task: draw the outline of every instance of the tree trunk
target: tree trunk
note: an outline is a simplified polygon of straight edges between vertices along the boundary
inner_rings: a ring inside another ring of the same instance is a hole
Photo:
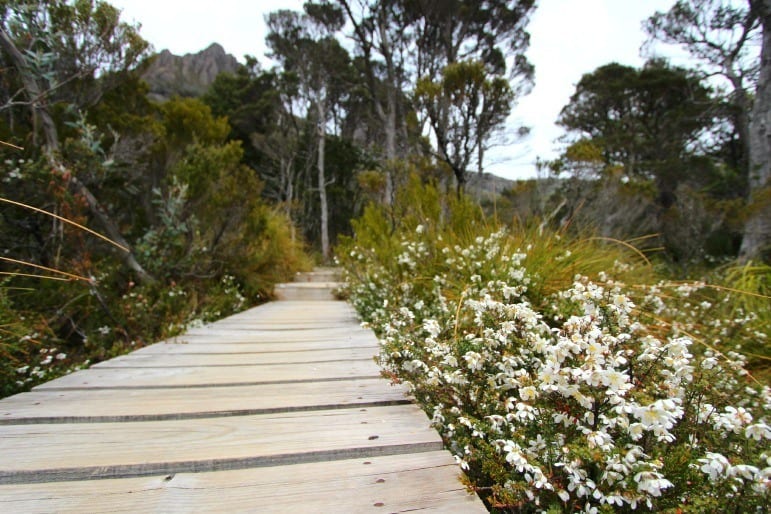
[[[127,250],[120,252],[121,258],[128,267],[136,273],[139,282],[153,282],[153,277],[147,273],[135,258],[134,254],[116,226],[87,187],[75,177],[67,172],[66,168],[60,161],[58,156],[59,148],[58,134],[55,123],[49,112],[36,78],[28,67],[26,60],[5,30],[0,27],[0,48],[6,51],[18,72],[31,104],[33,119],[40,119],[46,142],[44,150],[49,163],[54,170],[70,175],[68,183],[74,193],[82,196],[86,201],[91,213],[100,223],[106,231],[106,235],[116,243]]]
[[[756,12],[762,24],[762,41],[760,71],[750,124],[749,145],[749,181],[750,197],[747,221],[745,225],[739,258],[744,261],[761,258],[769,249],[771,242],[771,185],[768,180],[771,175],[771,0],[751,0],[750,5]]]
[[[317,102],[318,128],[318,154],[317,163],[321,222],[321,238],[322,254],[324,262],[327,263],[330,257],[330,248],[328,228],[329,223],[328,218],[328,208],[326,190],[325,167],[325,128],[324,120],[326,119],[325,112],[325,101],[322,99]]]

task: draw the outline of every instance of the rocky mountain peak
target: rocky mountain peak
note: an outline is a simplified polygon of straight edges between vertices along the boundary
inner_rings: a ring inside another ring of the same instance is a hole
[[[182,56],[178,56],[165,49],[156,55],[147,69],[143,74],[143,78],[150,86],[150,98],[159,101],[164,101],[175,95],[186,97],[195,97],[203,95],[219,73],[235,73],[240,65],[233,55],[227,53],[219,43],[212,43],[209,47],[197,53],[189,53]]]

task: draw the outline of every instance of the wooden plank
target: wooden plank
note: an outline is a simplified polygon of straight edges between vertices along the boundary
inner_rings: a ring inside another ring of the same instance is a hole
[[[154,387],[175,387],[241,385],[329,380],[345,380],[355,378],[376,377],[380,375],[380,368],[370,359],[358,361],[346,362],[324,362],[300,366],[295,364],[276,364],[214,367],[138,368],[112,369],[92,368],[76,372],[37,386],[33,390],[56,390],[76,388],[121,388],[130,389]]]
[[[337,328],[333,330],[263,330],[255,328],[233,329],[212,329],[205,331],[191,331],[183,335],[171,339],[172,341],[193,343],[198,342],[232,342],[283,342],[287,343],[294,342],[326,341],[330,342],[363,341],[377,342],[376,337],[370,332],[354,328],[345,329]]]
[[[358,324],[355,310],[345,302],[338,301],[322,302],[312,301],[306,302],[296,301],[291,303],[271,302],[236,314],[209,324],[214,325],[246,320],[277,321],[275,320],[294,321],[318,320],[325,323],[332,322],[354,323]]]
[[[446,451],[273,467],[269,470],[259,469],[92,481],[0,486],[0,512],[55,513],[109,512],[115,514],[145,512],[184,513],[195,512],[325,513],[336,512],[363,512],[384,513],[414,511],[452,514],[483,513],[487,511],[476,496],[467,494],[458,481],[458,469]]]
[[[312,382],[225,387],[218,388],[194,387],[179,389],[142,389],[117,391],[110,389],[48,391],[37,390],[0,400],[0,424],[55,422],[114,421],[152,419],[180,419],[218,415],[237,415],[319,409],[346,408],[369,405],[402,403],[406,401],[406,388],[391,385],[380,377],[350,381]]]
[[[220,470],[340,459],[354,456],[419,452],[442,449],[441,440],[422,411],[412,404],[398,406],[179,420],[113,423],[33,425],[0,425],[0,483],[17,483],[81,479],[98,477],[116,478],[154,474]]]
[[[373,353],[378,353],[378,344],[353,340],[342,342],[338,340],[332,341],[301,341],[286,343],[280,341],[255,343],[251,342],[193,342],[185,340],[178,343],[168,342],[158,343],[135,350],[133,354],[211,354],[234,353],[244,354],[253,353],[283,353],[313,351],[337,351],[341,349],[355,349],[370,348]]]
[[[277,350],[267,353],[222,353],[214,351],[210,353],[185,353],[167,354],[133,353],[115,358],[96,364],[92,368],[168,367],[207,366],[233,366],[279,364],[310,364],[326,362],[347,362],[359,360],[372,360],[376,353],[376,348],[360,348],[315,350],[282,352]],[[211,345],[211,349],[216,351],[216,345]]]

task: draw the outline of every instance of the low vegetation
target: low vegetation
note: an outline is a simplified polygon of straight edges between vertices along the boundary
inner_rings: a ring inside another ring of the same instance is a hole
[[[341,248],[338,257],[345,270],[352,304],[381,338],[380,363],[393,382],[407,384],[467,474],[469,486],[480,494],[494,512],[611,512],[641,510],[676,512],[766,512],[771,502],[771,417],[767,340],[771,317],[768,307],[768,267],[752,266],[715,271],[707,281],[668,280],[651,258],[623,241],[572,234],[542,227],[503,227],[486,219],[472,203],[440,196],[434,188],[415,179],[394,207],[400,216],[373,205],[354,224],[356,235]]]

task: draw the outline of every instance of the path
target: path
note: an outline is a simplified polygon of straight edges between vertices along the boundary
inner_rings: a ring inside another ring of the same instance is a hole
[[[52,512],[387,512],[430,511],[446,513],[487,512],[476,496],[468,495],[458,480],[459,471],[423,412],[405,399],[403,391],[381,378],[373,357],[379,349],[374,333],[360,327],[349,304],[329,298],[329,277],[322,272],[302,277],[313,282],[277,288],[278,295],[288,300],[270,303],[41,385],[28,392],[0,400],[0,513]]]

